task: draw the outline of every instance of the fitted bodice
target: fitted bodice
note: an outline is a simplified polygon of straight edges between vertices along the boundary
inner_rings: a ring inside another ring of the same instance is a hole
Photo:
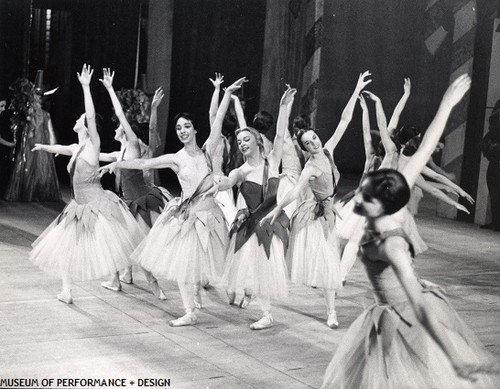
[[[367,231],[363,237],[360,244],[361,258],[367,272],[368,277],[372,284],[377,301],[381,303],[393,305],[407,300],[406,294],[394,271],[389,263],[383,259],[380,251],[380,247],[388,237],[395,236],[403,237],[407,241],[410,246],[410,251],[413,257],[413,248],[406,234],[401,228],[392,230],[381,233],[371,231]]]
[[[121,179],[120,184],[122,192],[123,198],[126,201],[132,201],[137,199],[147,194],[152,188],[152,186],[147,184],[144,178],[143,171],[139,170],[122,169],[120,179]]]
[[[72,175],[72,182],[75,201],[80,204],[87,203],[100,197],[104,191],[101,185],[98,169],[100,165],[96,164],[91,164],[81,157],[77,157],[74,163]]]
[[[314,195],[317,200],[323,200],[331,196],[335,193],[336,186],[333,179],[333,174],[324,172],[308,182]]]
[[[210,173],[210,170],[207,163],[207,157],[203,154],[201,154],[191,159],[193,159],[192,163],[183,167],[179,171],[177,175],[182,189],[182,198],[185,199],[191,197],[205,176]]]
[[[276,197],[279,184],[279,177],[273,177],[268,179],[267,184],[267,190],[265,194],[263,193],[263,189],[262,185],[252,181],[244,181],[240,186],[240,191],[246,202],[248,209],[251,211],[255,210],[258,206],[262,204],[265,199],[274,199],[274,204],[276,204]]]

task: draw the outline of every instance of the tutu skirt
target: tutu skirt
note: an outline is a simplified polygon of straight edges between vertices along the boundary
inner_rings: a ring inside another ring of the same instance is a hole
[[[103,195],[96,199],[80,205],[74,199],[69,203],[55,221],[51,223],[35,242],[29,258],[36,265],[48,272],[61,278],[68,275],[75,281],[83,281],[97,279],[124,269],[131,264],[129,257],[145,235],[123,201],[114,194],[108,191],[102,191]]]
[[[259,244],[256,234],[252,235],[239,250],[235,252],[236,234],[231,238],[229,246],[224,270],[222,278],[222,286],[228,290],[233,290],[250,289],[253,294],[264,297],[279,298],[288,296],[288,286],[287,267],[285,262],[283,242],[276,235],[272,237],[269,257],[267,256],[263,246]]]
[[[217,282],[222,271],[228,236],[228,230],[224,216],[212,197],[201,200],[194,201],[185,211],[179,212],[180,199],[173,199],[157,220],[147,236],[132,254],[132,259],[138,264],[155,275],[183,283],[212,282]]]
[[[459,377],[444,352],[421,325],[415,316],[412,308],[407,301],[392,305],[377,304],[368,308],[355,320],[346,333],[326,371],[322,388],[349,389],[399,389],[488,388],[498,388],[500,384],[499,375],[477,374],[478,380],[474,382]],[[471,363],[487,362],[494,364],[493,357],[485,351],[480,342],[444,298],[433,292],[423,290],[425,303],[437,317],[439,324],[465,360]]]
[[[335,228],[329,229],[322,222],[322,217],[315,219],[313,212],[316,201],[310,200],[302,203],[295,212],[292,221],[290,240],[287,256],[291,261],[291,279],[293,283],[330,289],[339,289],[342,285],[339,248]],[[297,221],[309,217],[310,220],[303,227],[298,226]],[[331,216],[335,219],[335,215]]]

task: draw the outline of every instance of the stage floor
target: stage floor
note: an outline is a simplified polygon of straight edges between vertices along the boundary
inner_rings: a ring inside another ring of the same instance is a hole
[[[203,305],[196,327],[170,328],[167,321],[184,314],[176,283],[159,279],[169,300],[159,301],[149,291],[143,274],[136,272],[133,285],[123,285],[123,291],[116,293],[103,289],[97,281],[76,284],[73,291],[74,305],[65,305],[55,298],[60,288],[60,281],[44,273],[29,262],[28,257],[31,243],[57,215],[64,204],[18,203],[0,202],[0,357],[0,378],[53,378],[102,378],[125,379],[128,387],[146,386],[142,379],[164,379],[169,380],[171,388],[319,388],[322,376],[339,342],[352,322],[372,300],[367,279],[361,264],[357,263],[337,301],[337,308],[340,328],[334,331],[326,326],[325,304],[320,290],[301,286],[291,286],[290,297],[273,303],[274,327],[261,331],[250,331],[249,324],[261,317],[257,303],[250,304],[247,309],[229,306],[224,291],[213,288],[202,291]],[[427,213],[416,220],[420,230],[430,249],[415,260],[420,275],[445,287],[455,308],[493,354],[500,360],[500,232],[484,231],[473,225],[436,218]],[[147,381],[148,385],[168,384],[166,381]]]

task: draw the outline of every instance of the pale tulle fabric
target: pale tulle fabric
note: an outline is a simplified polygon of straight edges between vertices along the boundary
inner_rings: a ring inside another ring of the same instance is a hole
[[[263,247],[258,242],[255,232],[236,253],[234,252],[236,237],[236,233],[232,238],[229,245],[222,280],[221,286],[229,290],[233,290],[250,289],[254,295],[265,297],[278,298],[286,297],[288,294],[288,284],[287,267],[285,262],[283,242],[276,235],[272,237],[269,259],[267,256]]]
[[[417,320],[409,303],[400,303],[393,307],[388,305],[375,305],[364,311],[362,315],[355,320],[345,335],[326,371],[322,388],[327,389],[439,389],[467,389],[478,388],[491,389],[500,387],[499,375],[480,374],[478,380],[474,382],[458,377],[449,360],[443,352]],[[494,363],[492,358],[483,348],[480,342],[452,308],[445,301],[431,293],[424,293],[425,304],[430,305],[433,313],[464,359],[470,363],[490,361]]]
[[[184,283],[210,282],[215,283],[220,280],[228,237],[228,231],[225,219],[220,209],[216,204],[212,197],[200,200],[191,206],[187,218],[174,216],[174,211],[180,200],[179,198],[172,200],[164,211],[156,221],[148,235],[132,254],[132,259],[137,263],[157,276]]]
[[[215,198],[218,205],[221,209],[224,215],[227,225],[230,226],[235,218],[237,213],[237,209],[233,197],[233,193],[231,189],[224,191],[218,193]]]
[[[337,238],[334,230],[330,232],[326,239],[324,233],[323,226],[318,218],[299,230],[292,225],[289,247],[287,253],[287,257],[291,262],[291,279],[293,283],[330,289],[339,289],[342,285],[340,255]]]
[[[84,281],[97,279],[124,269],[131,264],[130,255],[144,237],[144,233],[124,203],[109,191],[103,191],[103,195],[98,201],[101,206],[93,207],[93,201],[86,204],[78,204],[74,199],[69,203],[58,218],[50,224],[47,228],[33,244],[33,249],[30,254],[31,261],[45,271],[61,278],[66,275],[70,276],[73,281]],[[116,209],[106,215],[101,212],[97,212],[94,228],[87,228],[84,224],[85,214],[92,212],[92,208],[99,208]],[[115,213],[118,208],[119,216]]]

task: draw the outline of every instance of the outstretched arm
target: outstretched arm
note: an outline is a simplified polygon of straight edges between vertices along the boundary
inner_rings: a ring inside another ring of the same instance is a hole
[[[211,155],[220,141],[220,139],[222,132],[222,128],[223,120],[225,116],[230,103],[232,93],[240,88],[243,83],[248,81],[244,76],[235,82],[225,90],[224,96],[218,108],[216,117],[212,126],[211,127],[211,131],[209,137],[206,142],[206,148]]]
[[[209,120],[210,126],[212,126],[215,120],[218,108],[219,99],[220,91],[220,85],[223,83],[224,79],[223,75],[219,73],[215,73],[215,79],[209,79],[212,83],[214,87],[214,92],[213,92],[210,104],[209,111]]]
[[[60,145],[58,144],[54,145],[50,145],[40,144],[36,143],[33,148],[32,151],[44,151],[48,152],[52,154],[57,154],[69,156],[73,155],[74,152],[78,146],[77,144],[65,145]]]
[[[0,136],[0,144],[8,147],[13,147],[16,145],[12,142],[10,142],[4,139]]]
[[[204,193],[204,197],[212,195],[216,195],[220,191],[224,191],[232,188],[233,186],[238,184],[243,181],[243,175],[240,168],[238,168],[231,171],[227,177],[223,176],[219,176],[219,181],[211,188],[206,192]]]
[[[371,130],[369,116],[369,111],[367,106],[366,101],[361,93],[358,98],[360,101],[360,105],[362,109],[362,129],[363,139],[365,154],[365,163],[363,172],[366,173],[370,168],[372,164],[372,161],[375,156],[375,151],[373,147],[371,134]]]
[[[77,73],[78,78],[83,90],[85,107],[85,112],[87,123],[87,127],[89,134],[90,140],[93,145],[98,148],[100,147],[100,139],[99,135],[97,131],[96,122],[96,117],[94,105],[90,89],[90,84],[91,78],[93,74],[93,69],[88,65],[84,64],[81,73]]]
[[[99,155],[99,161],[102,162],[114,162],[118,160],[120,153],[119,151],[114,151],[116,152],[106,153],[102,153],[102,151]]]
[[[418,149],[408,162],[401,172],[405,177],[410,188],[414,185],[416,180],[434,151],[445,128],[446,123],[453,108],[463,97],[470,87],[471,83],[470,78],[466,73],[456,79],[448,88],[443,97],[437,112],[433,120],[429,126]]]
[[[409,78],[404,78],[404,91],[403,95],[398,103],[395,108],[387,129],[390,136],[391,136],[398,125],[400,116],[407,102],[410,95],[411,89],[411,82]]]
[[[150,159],[154,154],[159,147],[161,142],[160,137],[157,126],[158,114],[158,107],[164,97],[164,93],[162,87],[159,87],[155,92],[151,106],[151,111],[149,127],[149,141],[147,154]]]
[[[56,140],[55,134],[52,121],[49,113],[48,116],[48,127],[50,143],[51,145],[55,145],[57,143]]]
[[[332,156],[337,145],[343,136],[349,124],[352,119],[354,109],[359,95],[362,90],[373,80],[367,78],[372,74],[368,71],[366,71],[359,75],[357,83],[355,89],[342,113],[340,121],[334,133],[330,139],[325,143],[325,147]]]
[[[440,190],[428,182],[420,175],[417,178],[415,185],[422,189],[424,191],[428,193],[432,196],[468,214],[470,213],[467,208],[448,196]]]
[[[293,105],[294,97],[297,91],[296,89],[290,87],[288,84],[287,87],[281,99],[280,104],[278,119],[277,120],[276,133],[273,144],[273,147],[269,155],[269,159],[273,162],[274,166],[279,166],[282,156],[283,149],[283,145],[285,134],[288,130],[288,123],[292,105]]]
[[[106,173],[113,173],[117,169],[129,169],[142,170],[155,169],[168,168],[172,169],[177,174],[179,169],[178,167],[177,154],[166,154],[153,158],[147,158],[149,159],[140,158],[124,161],[118,161],[99,168],[100,176],[104,175]]]
[[[382,104],[380,98],[371,92],[367,91],[364,91],[365,95],[369,98],[375,102],[377,122],[381,139],[382,144],[387,155],[398,152],[397,147],[394,142],[391,138],[389,133],[387,129],[387,125],[386,118]]]
[[[238,124],[238,128],[246,128],[247,124],[243,108],[242,107],[241,102],[238,96],[232,94],[231,97],[233,101],[234,105],[234,109],[237,117]]]

